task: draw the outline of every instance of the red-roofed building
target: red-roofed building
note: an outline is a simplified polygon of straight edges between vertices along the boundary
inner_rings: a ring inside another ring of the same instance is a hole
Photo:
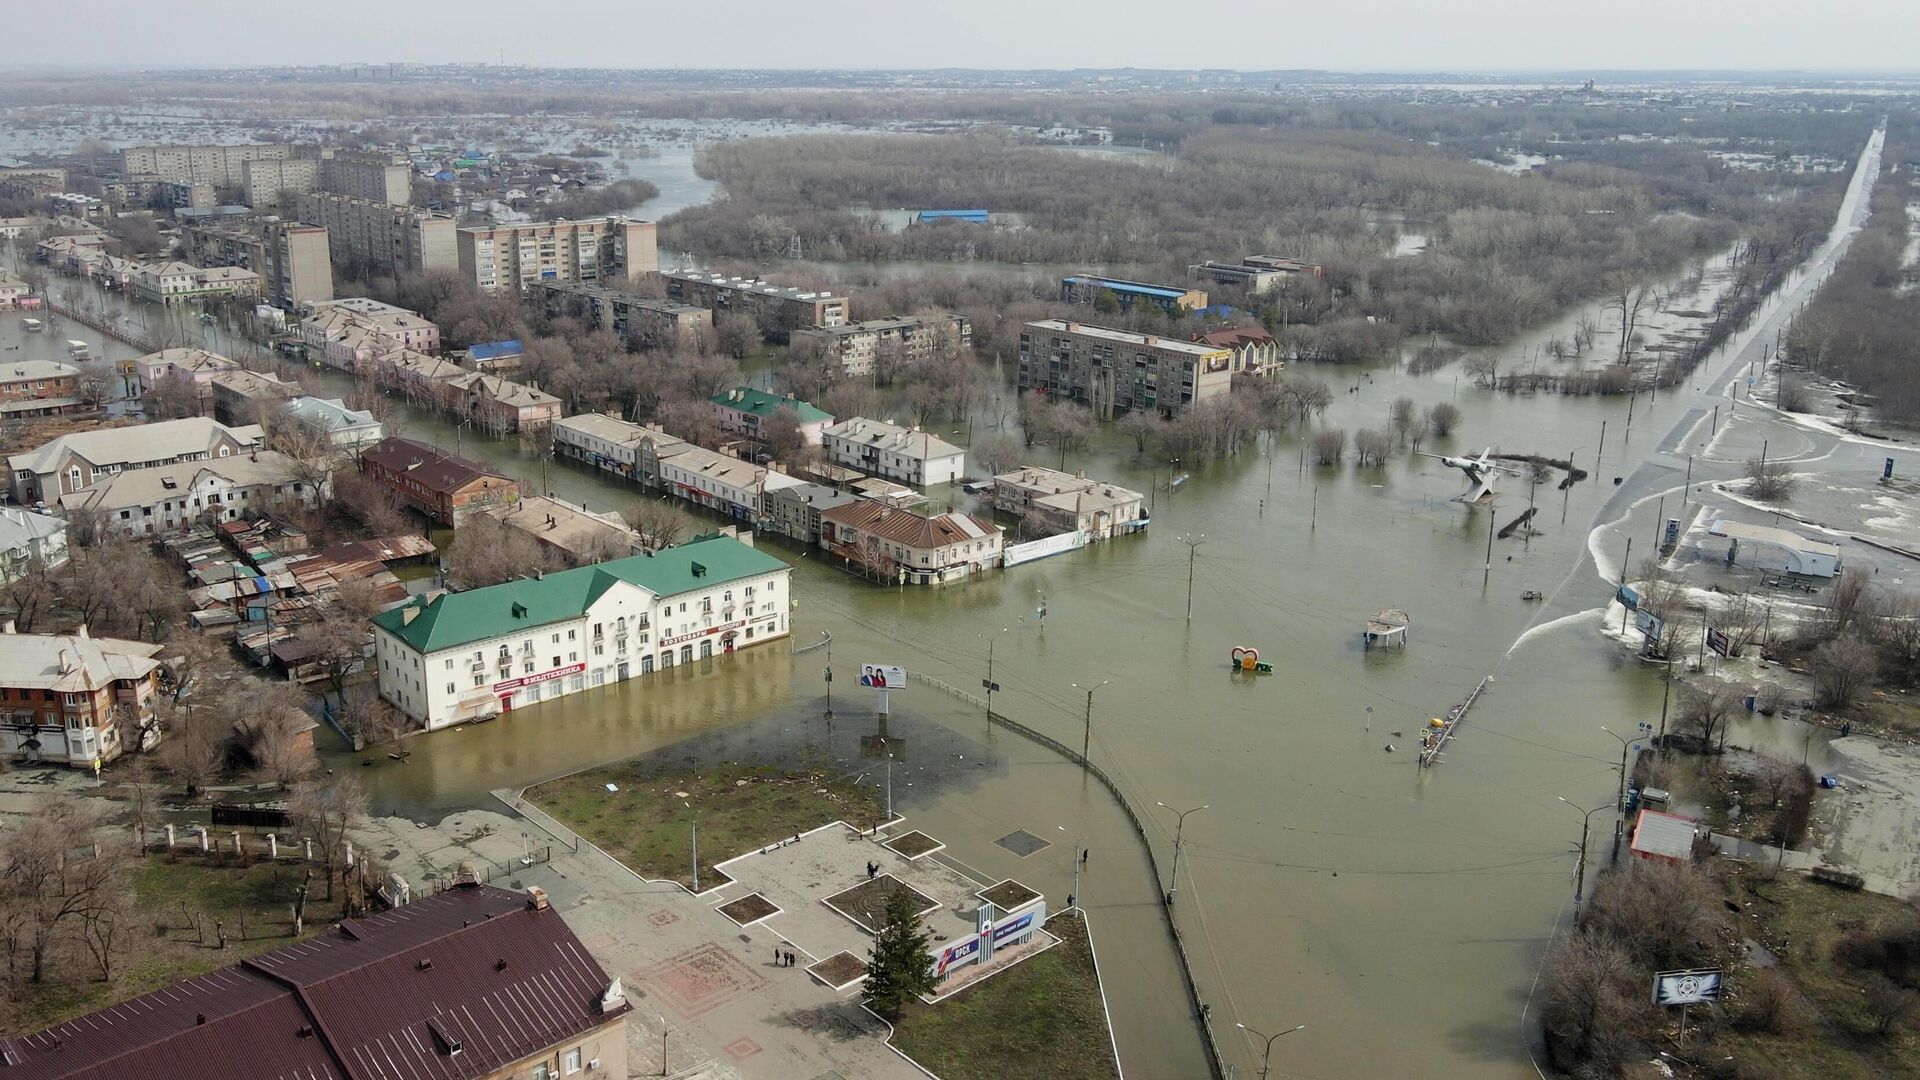
[[[1256,325],[1229,327],[1195,334],[1192,340],[1198,343],[1229,349],[1233,357],[1231,367],[1232,372],[1264,377],[1277,374],[1284,366],[1277,343],[1270,333],[1262,327]]]
[[[1642,808],[1635,822],[1630,845],[1630,852],[1634,857],[1684,863],[1692,861],[1697,824],[1693,819]]]
[[[945,513],[929,518],[874,499],[864,499],[821,512],[821,546],[884,583],[933,584],[953,580],[1001,566],[1003,530],[990,522],[966,514]]]
[[[626,1077],[625,1018],[630,1009],[618,980],[610,978],[536,889],[524,895],[482,885],[462,885],[382,914],[345,921],[319,935],[36,1033],[0,1042],[0,1075],[13,1080],[517,1080],[574,1076]]]

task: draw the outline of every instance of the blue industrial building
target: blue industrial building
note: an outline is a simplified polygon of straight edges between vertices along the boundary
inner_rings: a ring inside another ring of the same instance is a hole
[[[946,209],[944,210],[924,210],[915,213],[913,220],[917,224],[951,220],[983,224],[989,222],[989,211],[982,209]]]
[[[1060,298],[1063,302],[1093,305],[1103,293],[1116,301],[1121,309],[1131,309],[1135,303],[1143,301],[1157,306],[1170,313],[1202,309],[1208,306],[1208,298],[1205,291],[1089,275],[1076,275],[1061,279]]]

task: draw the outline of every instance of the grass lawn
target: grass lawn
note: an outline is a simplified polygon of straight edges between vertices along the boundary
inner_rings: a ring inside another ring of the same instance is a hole
[[[896,1024],[895,1046],[944,1080],[1111,1080],[1119,1075],[1084,923],[1077,914],[1054,915],[1045,928],[1062,939],[1060,944],[935,1005],[911,1001]]]
[[[637,762],[625,762],[577,773],[530,788],[525,797],[647,879],[671,879],[690,886],[692,825],[698,821],[702,887],[710,887],[723,879],[711,866],[836,820],[867,829],[881,822],[883,813],[874,789],[826,773],[726,764],[699,772],[661,771]]]
[[[116,962],[112,982],[100,981],[91,958],[83,953],[55,966],[47,984],[27,988],[15,1004],[10,1023],[16,1032],[30,1032],[238,961],[252,954],[292,943],[290,909],[301,880],[302,868],[292,865],[222,866],[200,862],[196,855],[170,864],[161,857],[147,858],[133,871],[134,913],[124,932],[127,948]],[[312,935],[339,918],[339,903],[322,900],[325,890],[316,867],[316,881],[306,911],[306,934]],[[228,945],[220,949],[215,921],[224,923]]]
[[[1724,1026],[1715,1041],[1716,1052],[1732,1053],[1739,1062],[1770,1064],[1780,1077],[1818,1077],[1829,1080],[1920,1078],[1920,1035],[1899,1029],[1884,1038],[1876,1034],[1864,1007],[1864,974],[1833,960],[1833,945],[1852,929],[1872,930],[1904,915],[1909,906],[1893,898],[1839,889],[1791,873],[1769,882],[1763,868],[1739,866],[1730,875],[1730,895],[1747,905],[1739,927],[1778,956],[1779,968],[1821,1015],[1802,1009],[1802,1031],[1788,1036],[1740,1031],[1733,1025]],[[1738,968],[1729,975],[1736,993],[1740,985]]]

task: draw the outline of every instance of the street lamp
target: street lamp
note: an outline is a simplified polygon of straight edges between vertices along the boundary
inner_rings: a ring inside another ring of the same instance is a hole
[[[1076,835],[1072,855],[1073,888],[1069,898],[1069,906],[1076,906],[1080,895],[1079,878],[1082,854],[1085,849],[1085,837]],[[1057,825],[1056,828],[1063,833],[1067,832],[1064,826]]]
[[[1600,729],[1620,742],[1622,747],[1619,768],[1619,781],[1615,808],[1620,812],[1616,819],[1611,859],[1617,863],[1624,825],[1625,787],[1627,761],[1629,750],[1638,750],[1640,744],[1612,731],[1606,725],[1601,725]],[[1644,735],[1651,730],[1651,725],[1645,722],[1641,722],[1636,725],[1638,735]]]
[[[1089,764],[1091,715],[1094,692],[1101,687],[1107,685],[1110,680],[1103,680],[1102,682],[1091,687],[1081,687],[1078,683],[1071,684],[1074,689],[1084,689],[1086,693],[1085,725],[1083,735],[1083,749],[1082,756],[1083,768]]]
[[[1261,1073],[1261,1080],[1268,1080],[1270,1073],[1270,1060],[1273,1043],[1283,1036],[1304,1030],[1305,1024],[1298,1025],[1292,1028],[1281,1031],[1274,1035],[1267,1036],[1243,1023],[1236,1023],[1236,1026],[1257,1038],[1265,1040]]]
[[[1592,814],[1608,808],[1606,803],[1590,809],[1582,808],[1563,797],[1556,798],[1583,815],[1582,836],[1579,847],[1579,858],[1576,869],[1575,892],[1574,898],[1576,928],[1579,926],[1588,843],[1588,828]]]
[[[1009,628],[1003,628],[997,634],[989,635],[981,635],[987,638],[988,644],[988,652],[986,676],[982,683],[985,692],[987,716],[990,722],[992,716],[991,701],[992,694],[1000,688],[993,678],[994,649],[998,635],[1008,632]]]
[[[1177,893],[1177,880],[1182,843],[1184,820],[1189,814],[1210,808],[1210,804],[1204,805],[1182,811],[1158,801],[1156,805],[1177,814],[1176,836],[1173,859],[1173,867],[1166,901],[1171,906]]]
[[[662,1054],[663,1062],[661,1076],[669,1076],[668,1051],[668,1037],[672,1029],[668,1025],[663,1015],[657,1014],[662,1026]]]

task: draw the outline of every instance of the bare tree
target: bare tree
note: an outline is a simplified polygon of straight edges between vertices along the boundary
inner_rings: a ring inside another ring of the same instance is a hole
[[[1634,336],[1643,313],[1654,292],[1652,285],[1639,280],[1633,271],[1623,269],[1608,275],[1606,280],[1607,308],[1619,314],[1619,340],[1617,358],[1623,365],[1630,358]]]
[[[1713,753],[1716,735],[1724,743],[1725,734],[1724,727],[1743,703],[1740,689],[1732,684],[1718,679],[1705,679],[1683,685],[1680,695],[1680,725],[1699,740],[1702,753]]]
[[[1713,618],[1713,626],[1727,636],[1729,657],[1739,657],[1749,645],[1754,644],[1769,620],[1765,603],[1750,590],[1743,590],[1726,597],[1720,602]]]
[[[1555,1064],[1568,1071],[1588,1062],[1604,1071],[1625,1062],[1638,1044],[1642,1010],[1638,990],[1639,975],[1632,958],[1615,941],[1599,934],[1577,933],[1560,940],[1544,962],[1544,1003],[1542,1022]]]
[[[1461,413],[1457,406],[1447,402],[1442,402],[1431,407],[1428,412],[1428,423],[1433,435],[1443,438],[1451,435],[1458,426],[1461,418]]]
[[[1386,432],[1374,429],[1361,429],[1353,438],[1357,466],[1364,468],[1381,466],[1385,464],[1393,445],[1393,436]],[[1316,460],[1320,456],[1316,443]],[[1323,431],[1321,435],[1329,434]]]
[[[344,730],[360,735],[367,744],[373,745],[395,741],[412,729],[405,716],[379,695],[373,686],[364,685],[348,688],[342,695],[334,716]]]
[[[1786,462],[1777,460],[1771,461],[1755,458],[1746,462],[1745,473],[1748,479],[1747,494],[1757,499],[1784,502],[1791,494],[1798,480]]]
[[[0,584],[0,606],[15,623],[17,631],[30,634],[45,612],[50,611],[57,601],[54,572],[43,560],[35,556],[25,564],[16,568],[16,575]]]
[[[448,554],[449,574],[465,588],[479,588],[562,568],[558,557],[529,534],[486,515],[474,515],[457,530]]]
[[[9,966],[16,971],[23,952],[29,967],[28,978],[35,983],[43,982],[49,958],[60,935],[88,911],[108,902],[107,894],[123,888],[121,853],[113,848],[74,857],[75,847],[89,847],[99,822],[97,811],[74,798],[55,798],[0,837],[0,922],[4,922],[6,936],[21,947],[9,950]]]
[[[1869,575],[1858,567],[1850,567],[1841,573],[1829,588],[1828,603],[1818,631],[1822,638],[1830,640],[1854,633],[1857,627],[1871,618],[1873,606]]]
[[[1718,888],[1696,864],[1631,859],[1601,876],[1593,888],[1585,918],[1586,931],[1613,937],[1640,962],[1658,967],[1674,967],[1699,954],[1720,928]]]
[[[1864,1002],[1868,1016],[1873,1021],[1875,1034],[1885,1037],[1897,1027],[1905,1027],[1920,1009],[1920,997],[1877,971],[1867,975]]]
[[[175,369],[145,388],[142,398],[143,409],[150,419],[168,419],[203,415],[206,410],[200,386],[193,378]]]
[[[1346,432],[1342,428],[1334,427],[1315,432],[1310,441],[1310,446],[1313,459],[1316,465],[1331,465],[1339,463],[1343,458],[1347,442]]]
[[[1415,403],[1411,398],[1399,397],[1391,404],[1389,415],[1390,429],[1395,441],[1403,444],[1408,440],[1417,424],[1418,418]]]
[[[639,499],[627,514],[628,522],[645,550],[658,550],[679,543],[690,531],[692,520],[684,510],[663,497]]]
[[[209,708],[188,706],[178,711],[160,755],[161,763],[183,784],[187,795],[193,797],[199,794],[221,774],[230,731],[224,721]]]
[[[969,451],[973,464],[990,476],[1003,474],[1018,469],[1023,455],[1023,450],[1018,441],[1006,435],[986,435],[976,440]],[[1140,414],[1128,413],[1129,418]]]
[[[294,785],[289,801],[289,812],[304,836],[312,840],[320,852],[326,873],[327,898],[332,900],[334,884],[344,866],[345,846],[351,832],[363,822],[367,813],[367,796],[355,772],[341,772],[324,778],[304,780]]]
[[[760,428],[760,437],[769,460],[780,462],[790,467],[806,465],[819,456],[820,446],[809,439],[798,412],[790,406],[781,406],[774,411]]]
[[[1850,634],[1824,643],[1814,650],[1809,659],[1816,704],[1823,708],[1836,710],[1848,707],[1860,698],[1878,676],[1878,663],[1871,646],[1859,637]]]

